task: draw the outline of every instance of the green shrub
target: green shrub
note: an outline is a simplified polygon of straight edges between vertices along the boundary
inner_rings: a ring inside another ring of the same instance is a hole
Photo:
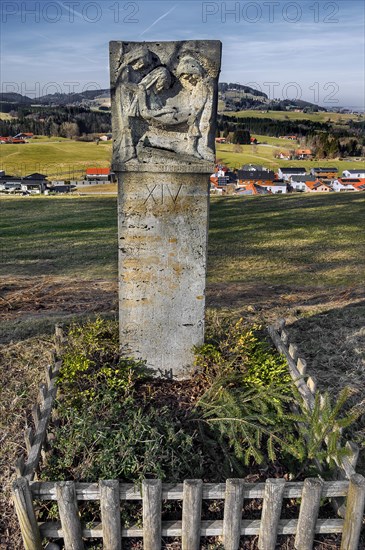
[[[64,353],[59,379],[59,384],[64,400],[71,404],[78,400],[94,400],[97,394],[105,390],[114,390],[119,394],[127,394],[131,392],[136,382],[146,378],[147,372],[144,362],[121,356],[119,349],[118,324],[116,321],[105,320],[101,318],[91,321],[82,326],[75,324],[70,327],[67,346]]]
[[[184,477],[202,476],[202,454],[198,449],[194,449],[194,443],[197,436],[196,426],[189,429],[180,422],[167,407],[158,408],[138,405],[132,396],[116,400],[116,393],[104,390],[102,394],[98,394],[91,403],[86,402],[84,407],[64,405],[59,406],[59,413],[63,420],[63,428],[57,433],[52,455],[48,462],[44,475],[52,479],[74,479],[88,481],[96,481],[100,478],[105,479],[119,478],[129,482],[142,480],[144,478],[158,478],[177,481]]]
[[[311,470],[314,458],[327,461],[329,466],[346,452],[340,447],[341,431],[353,421],[352,416],[341,417],[345,394],[332,406],[327,395],[322,402],[317,396],[313,412],[302,410],[300,414],[291,414],[291,406],[300,399],[287,371],[286,362],[268,345],[260,326],[246,326],[242,320],[216,322],[207,326],[207,342],[197,350],[195,371],[189,381],[177,383],[168,389],[168,381],[151,379],[144,363],[122,356],[118,343],[118,326],[116,322],[98,319],[83,326],[73,325],[70,329],[59,381],[57,407],[60,427],[54,429],[53,450],[43,468],[42,477],[46,479],[69,479],[96,481],[100,478],[118,478],[131,482],[157,477],[172,482],[198,477],[215,482],[231,477],[243,477],[247,472],[247,465],[267,463],[277,460],[295,476]],[[167,384],[162,403],[156,390],[160,384]]]

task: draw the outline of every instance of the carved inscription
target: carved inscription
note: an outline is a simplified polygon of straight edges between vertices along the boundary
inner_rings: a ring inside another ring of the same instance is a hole
[[[160,204],[160,205],[172,202],[175,206],[177,202],[182,188],[182,183],[178,186],[173,187],[169,184],[155,184],[152,186],[146,184],[147,196],[144,202],[145,205],[148,201],[152,201],[156,204]]]

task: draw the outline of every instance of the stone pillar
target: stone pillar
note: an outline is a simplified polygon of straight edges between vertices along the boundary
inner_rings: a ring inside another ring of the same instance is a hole
[[[113,133],[113,168],[118,180],[119,296],[120,341],[122,348],[127,355],[146,360],[148,366],[159,374],[182,379],[193,362],[193,346],[203,344],[209,192],[209,177],[214,167],[214,147],[218,76],[220,68],[221,44],[216,41],[186,41],[150,43],[111,42],[111,86]]]

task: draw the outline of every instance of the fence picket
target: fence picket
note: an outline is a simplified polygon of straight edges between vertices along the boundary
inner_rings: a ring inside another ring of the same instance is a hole
[[[302,376],[305,376],[307,368],[307,363],[303,358],[299,357],[298,356],[297,363],[297,369]]]
[[[33,405],[31,412],[33,420],[35,426],[35,430],[37,430],[41,417],[41,412],[40,408],[39,403],[37,403]]]
[[[122,548],[121,535],[120,499],[119,488],[119,480],[99,480],[100,494],[100,503],[103,538],[103,550],[119,550]]]
[[[341,550],[358,550],[359,546],[359,541],[363,518],[365,502],[365,478],[359,474],[354,474],[350,479],[350,484],[348,492],[346,508],[346,513],[344,522],[341,546]]]
[[[72,481],[64,481],[56,483],[56,491],[58,506],[64,541],[64,546],[65,550],[84,550],[84,545],[82,539],[82,530],[79,518],[77,500],[76,496],[75,483]]]
[[[161,480],[143,480],[142,484],[143,500],[143,546],[144,550],[160,550],[161,546],[161,508],[162,486]]]
[[[19,522],[20,528],[25,550],[42,550],[41,537],[35,515],[32,499],[32,497],[28,481],[24,478],[20,476],[13,484],[13,497],[16,511]]]
[[[28,455],[29,454],[32,446],[33,445],[34,437],[33,431],[31,427],[29,427],[25,429],[24,434],[24,438],[27,451]]]
[[[244,487],[242,479],[227,479],[226,484],[225,504],[224,508],[223,529],[223,542],[225,550],[238,550],[240,539],[241,534],[242,516],[244,493]]]
[[[275,550],[278,529],[282,505],[285,483],[285,479],[274,479],[270,478],[266,480],[264,497],[259,536],[258,546],[259,550]]]
[[[203,484],[202,480],[185,480],[183,490],[183,501],[182,524],[182,550],[199,550],[200,546],[201,513]]]
[[[294,545],[296,550],[312,550],[316,524],[318,516],[323,485],[322,479],[317,478],[307,478],[304,482],[303,490],[298,522],[297,531]]]

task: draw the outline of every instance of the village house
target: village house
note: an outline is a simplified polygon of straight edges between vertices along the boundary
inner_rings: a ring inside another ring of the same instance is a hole
[[[331,186],[321,181],[318,181],[314,182],[307,182],[305,192],[327,192],[333,192],[333,190]]]
[[[288,167],[284,168],[279,168],[278,173],[279,179],[283,179],[289,182],[291,177],[294,176],[302,176],[306,175],[306,169],[301,167]]]
[[[279,158],[283,160],[290,160],[290,153],[287,151],[281,151],[274,157]]]
[[[302,160],[303,159],[309,159],[312,157],[312,153],[311,149],[299,149],[295,150],[295,155],[298,159]]]
[[[114,182],[115,180],[115,174],[109,170],[111,169],[109,168],[105,168],[93,167],[91,168],[87,168],[86,173],[86,180],[91,181],[98,183]]]
[[[335,167],[315,167],[310,170],[311,175],[315,176],[320,179],[333,179],[337,178],[338,174],[338,169]]]
[[[353,185],[349,183],[345,183],[345,184],[339,179],[335,179],[332,184],[332,187],[334,191],[338,192],[342,192],[357,191],[357,190]]]
[[[314,176],[309,175],[306,175],[302,176],[291,176],[289,182],[289,184],[294,191],[301,192],[305,192],[306,188],[306,184],[307,182],[311,183],[309,184],[320,181]]]
[[[288,186],[286,181],[282,180],[273,180],[270,184],[264,183],[260,184],[263,186],[269,191],[273,194],[286,194],[288,191]]]
[[[343,186],[351,186],[357,191],[361,191],[365,189],[365,178],[337,178],[339,179],[335,181],[337,181]]]
[[[260,185],[256,183],[250,183],[244,187],[236,188],[236,195],[244,195],[242,196],[251,195],[270,195],[272,194],[270,190],[269,190],[264,186]]]
[[[255,183],[260,185],[262,184],[271,185],[275,178],[274,172],[261,166],[255,165],[245,165],[242,169],[237,171],[237,187],[243,187]]]
[[[350,170],[344,170],[342,176],[346,178],[365,178],[365,170],[363,169],[352,169]]]
[[[30,194],[40,194],[44,193],[47,188],[48,182],[45,175],[37,173],[33,173],[23,178],[21,177],[6,175],[0,176],[0,191],[9,193]]]
[[[17,134],[12,138],[15,139],[32,139],[34,136],[34,134],[29,132],[28,133],[24,133],[22,132]]]

